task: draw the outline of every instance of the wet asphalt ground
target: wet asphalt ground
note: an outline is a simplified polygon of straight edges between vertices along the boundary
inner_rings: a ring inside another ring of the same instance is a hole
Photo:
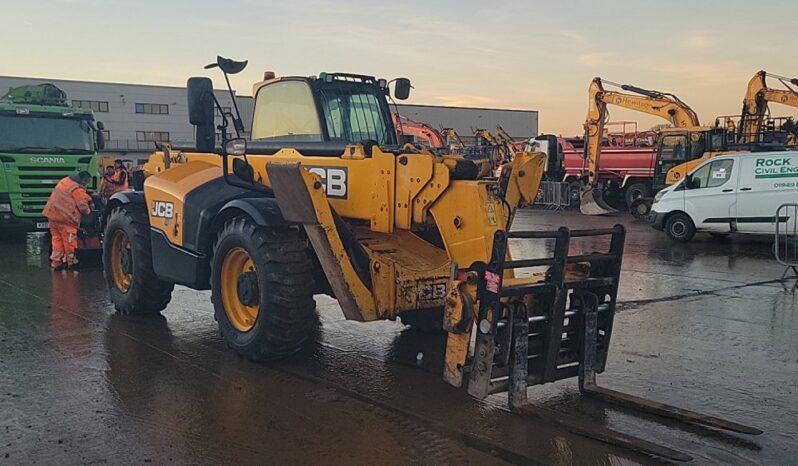
[[[397,322],[358,323],[345,321],[334,300],[317,297],[320,326],[308,348],[292,360],[264,365],[243,361],[226,348],[217,331],[208,294],[179,287],[161,319],[116,316],[107,296],[101,271],[49,272],[39,235],[0,243],[0,464],[391,464],[661,464],[661,460],[574,435],[541,420],[508,413],[503,395],[477,401],[440,380],[442,337],[411,332]],[[660,420],[580,396],[574,379],[528,390],[530,401],[551,410],[657,442],[693,456],[695,464],[794,464],[798,453],[798,298],[778,281],[783,269],[772,257],[769,238],[736,237],[720,240],[699,235],[691,244],[679,245],[629,217],[588,218],[575,213],[523,210],[516,217],[515,228],[593,227],[624,223],[629,229],[614,333],[607,370],[598,379],[604,386],[752,425],[765,431],[761,436],[731,435]],[[550,243],[513,243],[514,252],[528,257],[548,250]],[[589,253],[601,244],[584,244],[582,250]]]

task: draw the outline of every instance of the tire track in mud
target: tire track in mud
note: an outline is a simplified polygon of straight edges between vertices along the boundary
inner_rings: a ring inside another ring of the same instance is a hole
[[[624,301],[619,301],[616,305],[617,311],[622,311],[628,309],[650,304],[665,302],[710,295],[716,295],[720,292],[741,289],[749,287],[775,284],[783,281],[779,279],[773,279],[764,281],[735,285],[707,290],[702,290],[685,293],[663,297],[647,299]]]
[[[282,367],[258,365],[258,368],[267,370],[271,381],[283,382],[287,387],[295,383],[297,379],[331,390],[342,396],[342,401],[352,405],[353,409],[365,409],[370,414],[385,420],[400,433],[407,437],[407,443],[418,448],[421,452],[415,457],[424,458],[416,464],[447,464],[460,465],[474,463],[473,458],[469,458],[463,446],[467,447],[508,463],[522,465],[537,465],[544,464],[522,453],[506,448],[495,442],[457,430],[406,409],[400,408],[366,395],[357,392],[318,376]],[[222,375],[208,366],[200,359],[200,355],[190,351],[170,351],[125,331],[108,329],[107,331],[115,331],[126,338],[175,361],[201,371],[215,378],[223,379]],[[182,437],[202,440],[206,437],[190,430],[177,428],[169,423],[158,422],[125,410],[125,414],[137,423],[153,427],[157,431],[166,431],[177,433]],[[104,326],[104,322],[60,305],[53,304],[61,311],[83,320],[88,324]],[[6,280],[0,278],[0,283],[44,303],[47,299]],[[240,448],[246,445],[235,445]]]

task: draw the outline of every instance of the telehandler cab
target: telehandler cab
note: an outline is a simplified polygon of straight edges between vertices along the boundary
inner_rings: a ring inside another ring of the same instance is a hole
[[[501,178],[478,178],[478,166],[458,155],[436,155],[412,143],[399,146],[388,103],[389,81],[368,76],[325,72],[316,77],[270,78],[254,86],[255,103],[251,139],[227,138],[228,116],[238,134],[243,128],[238,115],[226,114],[220,127],[214,128],[214,109],[221,111],[208,78],[191,78],[188,82],[189,117],[196,130],[196,148],[166,148],[152,155],[139,190],[117,194],[109,202],[104,248],[104,267],[112,301],[122,314],[156,314],[168,305],[174,284],[210,291],[221,335],[235,352],[254,360],[284,357],[300,350],[313,320],[315,294],[326,293],[336,298],[347,319],[362,321],[436,315],[447,335],[444,380],[457,387],[467,382],[469,394],[479,397],[508,390],[511,407],[525,406],[527,385],[541,384],[579,375],[584,392],[614,398],[594,385],[595,374],[604,370],[612,329],[625,232],[621,226],[604,230],[509,231],[517,205],[534,200],[544,170],[545,154],[519,152],[501,169]],[[555,241],[549,257],[517,260],[510,257],[509,240]],[[607,252],[568,256],[571,239],[609,237]],[[242,70],[244,64],[219,57],[215,63],[225,75]],[[406,100],[411,86],[407,78],[393,80],[394,97]],[[629,446],[629,437],[619,438],[603,428],[600,438]],[[515,275],[516,269],[534,267],[545,271],[524,276]],[[215,129],[222,131],[222,145],[215,145]],[[668,454],[638,445],[631,447],[663,455]],[[576,425],[569,429],[590,436]],[[659,406],[660,412],[677,409]]]

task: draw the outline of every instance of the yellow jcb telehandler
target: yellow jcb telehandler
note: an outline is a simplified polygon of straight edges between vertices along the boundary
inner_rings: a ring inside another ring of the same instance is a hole
[[[130,314],[157,313],[167,307],[174,284],[210,290],[216,319],[225,341],[240,355],[257,360],[284,357],[296,352],[306,339],[315,308],[314,295],[324,293],[336,297],[346,318],[360,321],[435,316],[447,334],[444,379],[478,397],[508,390],[511,407],[524,407],[527,386],[579,376],[583,391],[619,401],[617,394],[595,386],[595,374],[604,370],[612,329],[625,232],[621,226],[604,230],[509,231],[517,205],[534,200],[545,166],[545,154],[518,152],[502,170],[500,179],[478,177],[479,167],[460,156],[436,155],[421,146],[399,145],[386,98],[390,82],[368,76],[324,72],[317,77],[271,78],[254,85],[255,107],[250,141],[227,135],[229,117],[237,134],[244,129],[237,111],[223,116],[221,146],[215,144],[214,109],[220,109],[208,77],[188,79],[189,118],[196,131],[196,148],[167,148],[152,155],[138,190],[117,194],[109,202],[104,247],[104,266],[112,301],[120,312]],[[507,245],[511,238],[528,241],[554,241],[553,253],[544,258],[512,259]],[[571,239],[608,237],[608,251],[569,257]],[[622,402],[673,416],[676,409],[623,395]],[[226,75],[240,71],[246,64],[219,57],[215,63]],[[694,414],[690,421],[741,430],[749,428]],[[407,99],[411,83],[401,77],[392,82],[396,99]],[[678,453],[633,442],[632,448],[679,459]],[[630,446],[629,437],[599,428],[602,439]],[[517,277],[516,268],[542,267],[543,272]],[[581,427],[569,428],[589,436]]]

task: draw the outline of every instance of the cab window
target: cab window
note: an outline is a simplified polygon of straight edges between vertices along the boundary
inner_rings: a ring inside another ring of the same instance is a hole
[[[300,81],[284,81],[266,86],[260,89],[257,94],[254,112],[252,135],[252,140],[285,141],[322,141],[323,137],[316,106],[310,88],[307,83]]]
[[[691,176],[689,189],[695,189],[719,187],[727,183],[731,176],[733,164],[733,160],[721,160],[708,163],[695,171]]]
[[[391,133],[383,113],[379,97],[372,92],[352,90],[342,86],[329,86],[322,89],[319,95],[321,110],[325,120],[330,140],[348,143],[361,143],[365,141],[372,140],[380,144],[388,144],[393,142],[390,138]]]
[[[703,133],[691,133],[690,155],[689,160],[694,160],[699,158],[703,155],[706,150],[706,135]]]
[[[685,161],[688,144],[687,143],[687,139],[685,135],[668,135],[662,137],[660,148],[660,156],[662,161]]]

